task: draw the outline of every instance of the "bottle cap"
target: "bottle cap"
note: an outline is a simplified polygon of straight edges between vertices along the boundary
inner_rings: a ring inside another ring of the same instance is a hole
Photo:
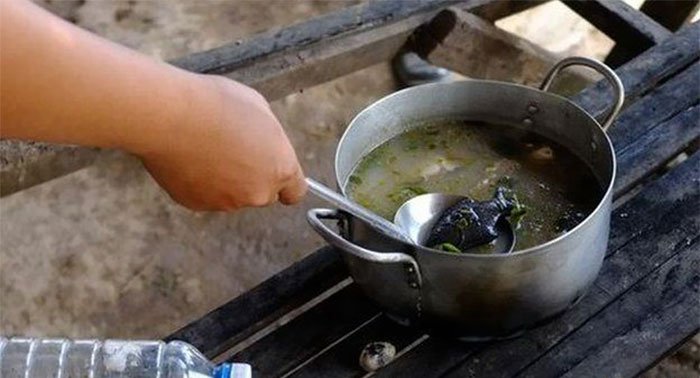
[[[214,374],[214,378],[252,378],[252,369],[249,364],[241,363],[222,363],[216,367]]]

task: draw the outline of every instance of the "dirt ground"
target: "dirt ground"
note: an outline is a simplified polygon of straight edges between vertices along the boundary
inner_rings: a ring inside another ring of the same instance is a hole
[[[247,290],[323,244],[305,223],[305,209],[322,204],[310,197],[298,208],[275,207],[232,214],[196,214],[175,205],[144,171],[136,158],[108,151],[93,166],[0,200],[0,334],[82,337],[159,338]],[[129,1],[95,0],[39,0],[41,4],[62,17],[100,35],[164,60],[220,45],[271,28],[277,28],[357,3],[353,0],[247,0],[227,1],[203,0],[133,0]],[[378,65],[274,102],[273,109],[285,126],[308,175],[332,184],[332,157],[337,140],[352,116],[365,106],[396,88],[387,65]],[[498,25],[546,45],[551,50],[562,54],[579,53],[600,57],[610,49],[612,42],[561,6],[535,10],[530,16],[503,20]],[[695,340],[646,374],[650,377],[696,377],[700,371],[700,340]],[[530,22],[546,13],[549,23]]]

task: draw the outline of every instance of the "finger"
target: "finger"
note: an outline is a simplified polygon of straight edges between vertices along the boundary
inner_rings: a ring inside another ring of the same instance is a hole
[[[282,204],[289,205],[295,204],[301,201],[305,195],[307,191],[307,186],[304,175],[300,167],[296,173],[284,186],[279,193],[279,200]]]

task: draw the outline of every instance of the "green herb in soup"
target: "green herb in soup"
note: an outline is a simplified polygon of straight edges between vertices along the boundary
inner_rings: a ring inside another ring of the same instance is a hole
[[[537,134],[502,125],[457,121],[442,121],[421,125],[388,141],[371,152],[354,168],[345,188],[351,198],[362,205],[391,220],[400,205],[419,194],[434,192],[463,195],[477,201],[488,200],[498,186],[508,187],[520,199],[508,219],[516,226],[516,251],[544,243],[573,228],[590,214],[601,198],[602,191],[590,168],[577,157],[558,144]],[[440,249],[455,251],[449,245]]]

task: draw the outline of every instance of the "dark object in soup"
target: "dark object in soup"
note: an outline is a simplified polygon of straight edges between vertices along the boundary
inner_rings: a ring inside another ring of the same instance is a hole
[[[508,218],[515,227],[516,251],[539,245],[551,240],[576,226],[589,215],[602,198],[603,191],[592,171],[583,161],[566,148],[553,141],[534,132],[511,126],[471,121],[442,120],[422,123],[387,141],[367,154],[353,170],[343,188],[350,198],[387,219],[392,220],[397,209],[407,200],[423,193],[441,193],[462,195],[476,201],[489,199],[498,186],[509,188],[528,210],[518,223],[516,213]]]
[[[517,200],[506,187],[498,187],[494,196],[491,200],[478,202],[468,198],[459,201],[443,212],[433,226],[425,245],[429,247],[449,252],[461,252],[477,246],[490,243],[498,237],[496,226],[497,222],[504,216],[509,216],[513,210],[519,207]]]

